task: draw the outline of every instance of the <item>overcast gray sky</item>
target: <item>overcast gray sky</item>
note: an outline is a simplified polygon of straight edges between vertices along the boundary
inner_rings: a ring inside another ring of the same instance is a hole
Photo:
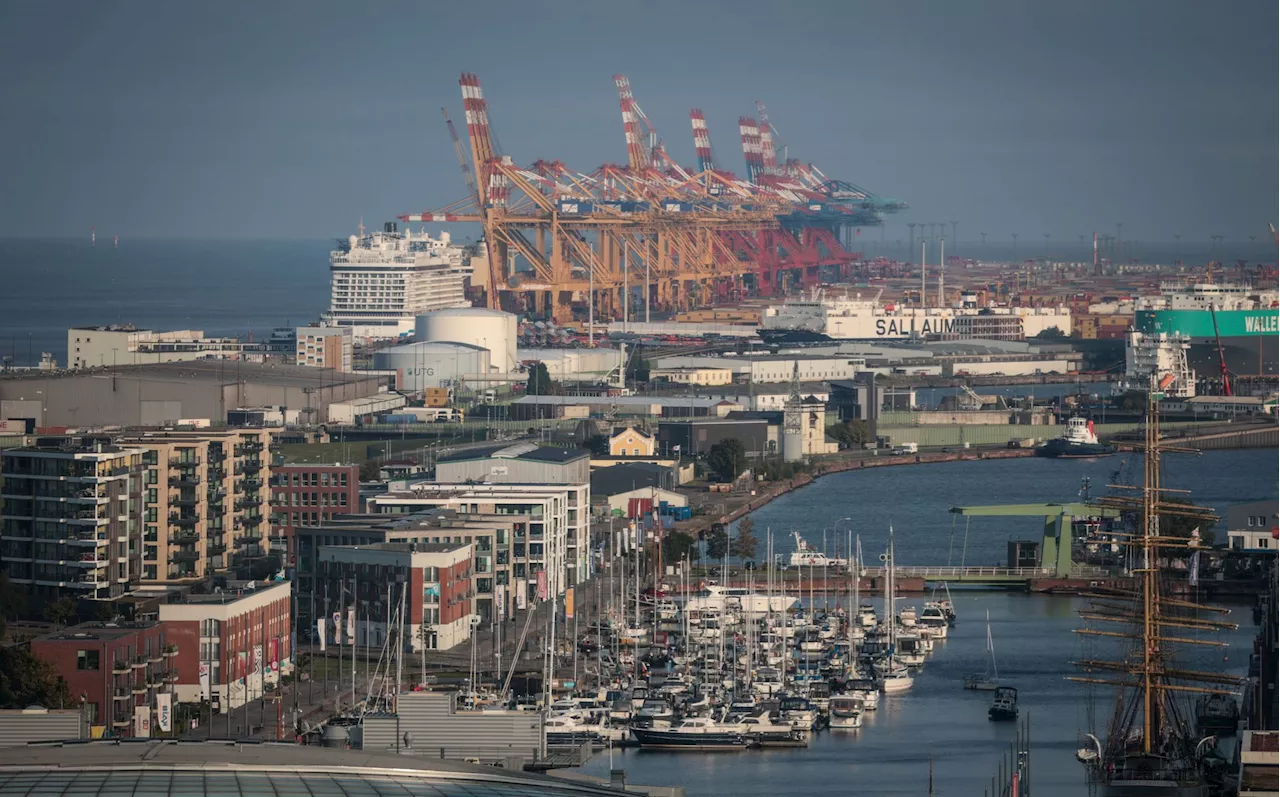
[[[1275,0],[1108,2],[847,1],[547,2],[193,2],[8,0],[0,5],[0,235],[82,235],[94,224],[103,235],[201,237],[330,237],[404,213],[441,206],[466,194],[439,109],[447,105],[465,137],[457,78],[462,70],[479,73],[502,149],[519,163],[556,158],[585,173],[606,162],[626,162],[613,73],[626,73],[642,106],[680,163],[694,164],[688,110],[704,109],[719,162],[744,175],[736,121],[762,99],[794,156],[912,207],[890,223],[888,238],[905,237],[905,221],[960,221],[960,239],[1019,234],[1068,239],[1123,222],[1126,240],[1263,236],[1277,214],[1277,5]]]

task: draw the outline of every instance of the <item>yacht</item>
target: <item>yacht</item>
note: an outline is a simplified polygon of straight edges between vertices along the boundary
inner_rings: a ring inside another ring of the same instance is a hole
[[[830,729],[835,730],[856,730],[862,726],[862,718],[864,707],[862,697],[851,694],[844,694],[831,697],[830,708]]]
[[[694,717],[685,719],[675,726],[661,729],[633,727],[631,731],[642,748],[700,751],[736,751],[745,749],[749,741],[736,724],[722,724],[708,717]]]
[[[936,639],[946,638],[950,624],[948,616],[939,602],[931,601],[926,603],[918,618],[918,625],[929,630],[932,636]]]
[[[899,624],[906,628],[914,628],[917,624],[918,617],[914,607],[906,607],[899,611],[898,620]]]
[[[861,700],[863,711],[874,711],[879,707],[880,697],[880,687],[873,679],[857,679],[846,682],[844,694]]]
[[[883,691],[887,694],[893,694],[908,691],[914,684],[914,680],[906,666],[898,664],[895,666],[891,666],[885,673],[883,677]]]
[[[744,588],[734,588],[711,584],[686,603],[686,611],[703,613],[711,610],[723,613],[730,608],[737,609],[748,619],[757,619],[771,613],[782,614],[794,608],[799,601],[796,597],[784,595],[768,595],[752,592]]]

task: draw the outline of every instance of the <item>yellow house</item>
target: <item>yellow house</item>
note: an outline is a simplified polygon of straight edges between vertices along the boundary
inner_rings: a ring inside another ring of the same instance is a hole
[[[609,441],[609,448],[610,456],[616,457],[639,456],[654,456],[656,447],[655,437],[633,427],[626,427],[612,436]]]

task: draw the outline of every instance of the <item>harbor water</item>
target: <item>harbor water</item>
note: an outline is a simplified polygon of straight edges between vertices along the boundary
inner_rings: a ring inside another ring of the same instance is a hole
[[[607,778],[611,768],[623,768],[630,783],[682,785],[691,797],[715,795],[843,794],[926,795],[929,758],[933,758],[936,795],[979,795],[988,788],[1015,736],[1014,726],[987,720],[990,693],[963,690],[963,677],[987,669],[985,613],[990,612],[996,660],[1002,684],[1017,687],[1022,715],[1030,719],[1032,789],[1038,797],[1072,797],[1088,793],[1085,772],[1074,756],[1082,733],[1105,726],[1112,696],[1110,688],[1067,682],[1072,660],[1099,657],[1100,643],[1072,633],[1083,624],[1075,613],[1083,601],[1074,597],[952,589],[959,620],[946,639],[938,642],[909,692],[883,696],[880,709],[864,714],[864,726],[855,733],[821,732],[803,749],[776,749],[714,754],[676,753],[629,749],[600,752],[584,767],[586,774]],[[1082,477],[1090,477],[1095,496],[1105,492],[1107,483],[1141,480],[1141,462],[1115,456],[1096,460],[1023,459],[943,463],[845,472],[825,477],[754,512],[757,536],[773,531],[776,549],[785,556],[795,547],[789,533],[797,531],[812,544],[821,547],[824,527],[833,553],[843,553],[848,528],[861,535],[865,558],[875,561],[887,543],[889,524],[894,525],[898,562],[904,565],[946,564],[950,546],[953,563],[1002,564],[1009,539],[1039,539],[1040,518],[972,518],[967,547],[963,547],[964,517],[953,527],[950,506],[1077,501]],[[1195,500],[1224,512],[1231,503],[1277,498],[1277,464],[1273,450],[1211,451],[1197,457],[1167,456],[1164,465],[1166,486],[1192,490]],[[1192,668],[1244,674],[1254,632],[1248,606],[1239,606],[1230,615],[1242,628],[1215,637],[1230,648],[1194,648],[1182,662]],[[899,605],[921,605],[927,596],[907,596]],[[862,596],[880,611],[882,595]]]

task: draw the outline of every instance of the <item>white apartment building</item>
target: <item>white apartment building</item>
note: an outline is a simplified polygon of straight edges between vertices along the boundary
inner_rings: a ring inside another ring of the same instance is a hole
[[[261,362],[268,355],[268,347],[262,342],[249,343],[235,338],[206,337],[202,330],[184,330],[162,331],[139,329],[129,324],[70,328],[67,333],[68,368],[75,369],[185,361],[204,359],[242,359]]]

